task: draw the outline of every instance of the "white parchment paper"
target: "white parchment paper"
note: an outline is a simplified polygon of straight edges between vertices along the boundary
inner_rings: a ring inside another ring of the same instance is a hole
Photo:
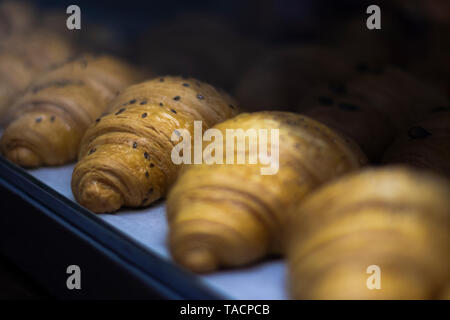
[[[284,262],[278,260],[265,262],[246,268],[217,272],[209,275],[199,276],[204,283],[214,290],[232,299],[287,299]],[[165,206],[162,201],[148,208],[136,210],[125,209],[113,214],[101,214],[99,217],[139,242],[149,250],[159,255],[163,258],[171,260],[170,254],[166,245],[166,237],[168,228],[165,217]],[[70,188],[70,183],[73,165],[52,168],[42,168],[28,171],[31,175],[40,180],[69,199],[75,201]]]

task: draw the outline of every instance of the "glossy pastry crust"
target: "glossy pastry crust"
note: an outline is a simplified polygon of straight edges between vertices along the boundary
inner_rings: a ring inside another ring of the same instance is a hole
[[[207,84],[191,78],[171,77],[161,77],[128,87],[110,105],[110,113],[98,119],[88,130],[82,142],[79,155],[79,161],[74,170],[72,180],[72,190],[76,199],[80,204],[97,213],[117,211],[121,206],[134,207],[146,206],[164,196],[177,177],[180,167],[172,162],[171,151],[177,142],[171,141],[172,134],[177,130],[185,129],[189,131],[193,139],[193,130],[194,120],[201,120],[205,129],[236,114],[237,110],[236,102],[226,94]]]
[[[240,266],[256,261],[269,254],[282,252],[282,231],[285,225],[287,210],[292,203],[299,201],[312,190],[323,183],[357,168],[366,163],[367,159],[355,144],[322,124],[305,116],[281,112],[260,112],[240,115],[213,127],[225,134],[227,129],[268,129],[279,129],[279,171],[273,175],[261,175],[261,163],[251,164],[206,164],[186,166],[169,195],[167,203],[167,215],[169,223],[169,243],[171,252],[175,260],[186,268],[196,272],[209,272],[222,267],[233,267]],[[248,143],[245,151],[247,155],[249,151]]]
[[[44,165],[61,165],[75,160],[82,136],[90,124],[106,110],[108,102],[125,86],[139,80],[141,75],[130,66],[119,60],[108,56],[83,56],[46,73],[36,79],[8,111],[7,118],[7,126],[0,140],[0,147],[2,152],[8,159],[21,166],[28,167],[36,167]]]
[[[293,209],[289,225],[287,247],[291,295],[296,299],[433,299],[449,276],[450,242],[448,228],[450,221],[450,213],[448,203],[450,188],[449,182],[437,176],[408,168],[395,166],[376,169],[369,169],[346,176],[323,187],[314,193],[299,206]],[[372,265],[380,266],[381,275],[381,290],[370,290],[366,285],[372,271],[368,273],[367,268]]]

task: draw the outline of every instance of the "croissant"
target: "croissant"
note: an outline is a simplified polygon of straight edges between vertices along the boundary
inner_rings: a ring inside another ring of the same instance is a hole
[[[36,167],[46,165],[61,165],[75,160],[81,138],[88,126],[106,110],[107,104],[117,93],[117,91],[139,79],[141,75],[126,64],[114,58],[107,56],[94,57],[90,56],[84,56],[42,75],[34,80],[23,96],[18,99],[12,107],[8,110],[7,119],[8,124],[0,140],[0,150],[11,161],[21,166],[28,167]]]
[[[117,211],[121,206],[134,207],[146,206],[165,195],[177,176],[180,167],[172,162],[171,153],[176,143],[171,140],[171,135],[184,129],[189,131],[193,137],[194,120],[201,120],[205,129],[234,115],[237,111],[237,106],[232,98],[208,84],[196,80],[177,77],[162,77],[128,87],[112,102],[109,109],[111,113],[100,118],[87,131],[81,144],[79,155],[79,161],[74,169],[71,183],[74,196],[80,204],[97,213]]]
[[[449,233],[450,213],[448,203],[450,188],[449,182],[437,176],[403,167],[387,167],[376,169],[368,169],[348,175],[319,189],[293,210],[287,231],[288,236],[286,241],[290,288],[293,299],[424,299],[433,298],[450,276],[450,242]]]
[[[316,120],[327,125],[331,128],[346,135],[351,138],[357,143],[372,162],[376,162],[380,160],[385,150],[394,139],[395,135],[395,128],[390,124],[386,115],[378,111],[369,101],[362,99],[349,91],[347,84],[342,82],[332,82],[326,87],[322,87],[312,91],[298,106],[298,111]]]
[[[308,92],[311,88],[329,81],[335,81],[351,76],[353,72],[347,62],[343,59],[337,56],[330,48],[317,46],[308,46],[304,47],[286,47],[275,50],[260,58],[243,76],[239,82],[236,89],[236,94],[238,101],[250,111],[271,110],[282,110],[291,111]]]
[[[14,0],[14,1],[9,0],[3,1],[0,5],[0,41],[5,38],[10,36],[14,36],[15,34],[24,32],[30,29],[36,19],[36,10],[33,6],[26,2]]]
[[[450,283],[448,283],[441,291],[438,297],[438,299],[443,300],[450,300]]]
[[[408,126],[428,113],[433,106],[445,104],[448,99],[443,94],[410,75],[393,68],[383,68],[366,65],[358,65],[360,75],[348,82],[333,81],[329,83],[327,87],[321,87],[310,92],[297,107],[296,111],[310,116],[315,119],[328,125],[332,128],[345,134],[356,141],[373,162],[380,161],[384,153],[399,132],[403,132]]]
[[[434,112],[424,120],[412,126],[406,131],[398,137],[396,141],[390,146],[383,158],[383,162],[388,163],[403,163],[435,171],[436,173],[450,177],[450,108],[439,107],[434,109]]]
[[[390,125],[395,128],[395,133],[401,133],[413,123],[417,122],[425,115],[431,112],[432,109],[443,105],[447,105],[449,101],[447,96],[428,84],[408,73],[392,67],[375,67],[368,65],[362,64],[357,66],[359,75],[351,80],[348,84],[349,91],[354,95],[368,102],[380,113],[384,115],[388,120]]]
[[[55,66],[63,63],[74,55],[75,49],[72,44],[56,33],[43,29],[39,29],[30,34],[23,34],[12,37],[0,43],[0,124],[3,125],[5,120],[5,115],[8,109],[17,95],[24,91],[31,82],[33,78],[42,73]]]
[[[2,52],[4,53],[0,53],[0,124],[3,124],[5,115],[12,99],[31,82],[32,78],[37,72],[36,68],[28,64],[25,60],[10,53]]]
[[[169,244],[172,255],[177,262],[194,272],[209,272],[222,267],[235,267],[250,263],[270,254],[278,254],[282,252],[281,235],[287,217],[286,212],[291,203],[303,199],[311,190],[332,179],[357,168],[366,163],[367,159],[354,143],[320,123],[304,116],[285,112],[261,112],[257,113],[245,113],[213,127],[224,134],[230,129],[279,130],[279,143],[268,138],[269,144],[267,148],[275,156],[272,146],[279,146],[279,168],[276,174],[261,175],[263,164],[199,164],[186,166],[169,194],[167,202],[167,216],[169,224]],[[232,150],[232,155],[247,154],[247,159],[251,150],[247,142],[245,150],[237,150],[237,143]],[[263,154],[261,145],[259,157]]]

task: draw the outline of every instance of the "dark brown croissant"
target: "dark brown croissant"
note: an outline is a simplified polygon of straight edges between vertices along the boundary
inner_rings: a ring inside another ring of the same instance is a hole
[[[417,79],[411,75],[394,68],[377,68],[367,65],[359,65],[357,70],[361,73],[349,82],[330,82],[328,85],[312,91],[297,107],[297,111],[310,116],[345,134],[356,141],[371,160],[377,162],[381,159],[386,149],[394,139],[397,134],[428,113],[434,106],[445,105],[447,99],[445,95]]]
[[[79,154],[79,161],[74,170],[72,180],[72,190],[76,199],[80,204],[97,213],[116,211],[122,206],[135,207],[146,206],[164,196],[177,177],[180,166],[172,163],[171,152],[176,143],[170,140],[175,130],[188,129],[192,138],[194,120],[202,120],[203,128],[207,128],[236,114],[236,104],[227,94],[217,91],[214,87],[196,80],[177,77],[163,77],[128,87],[111,104],[110,109],[111,113],[98,119],[89,129],[83,139]]]
[[[106,110],[107,104],[123,87],[140,79],[139,73],[126,64],[114,58],[107,56],[94,57],[90,56],[84,56],[40,76],[31,84],[24,95],[14,103],[8,112],[7,120],[8,124],[0,140],[0,147],[3,154],[10,160],[23,167],[35,167],[45,165],[58,165],[67,163],[75,160],[81,138],[88,126]]]
[[[450,108],[438,108],[424,120],[412,126],[399,135],[396,140],[389,148],[384,156],[383,161],[386,163],[403,163],[435,171],[437,173],[450,177]]]
[[[241,105],[250,111],[271,110],[280,110],[291,111],[297,106],[299,102],[308,92],[312,88],[323,83],[334,80],[338,80],[353,75],[353,71],[345,61],[329,49],[331,48],[316,46],[307,46],[303,47],[286,47],[275,50],[264,56],[256,62],[240,80],[236,90],[236,95]]]

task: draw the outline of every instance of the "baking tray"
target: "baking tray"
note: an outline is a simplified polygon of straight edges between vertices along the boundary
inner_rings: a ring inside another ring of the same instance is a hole
[[[167,226],[165,215],[165,205],[162,200],[148,208],[136,210],[124,209],[114,214],[97,215],[82,207],[75,202],[70,189],[70,182],[73,164],[66,166],[25,170],[16,166],[0,156],[0,252],[9,258],[57,297],[65,298],[102,299],[140,299],[157,298],[182,299],[286,299],[285,263],[280,260],[270,260],[244,268],[217,272],[212,274],[199,276],[184,270],[173,263],[166,245]],[[81,270],[81,290],[69,290],[66,285],[67,276],[66,270],[69,265],[78,265]]]

